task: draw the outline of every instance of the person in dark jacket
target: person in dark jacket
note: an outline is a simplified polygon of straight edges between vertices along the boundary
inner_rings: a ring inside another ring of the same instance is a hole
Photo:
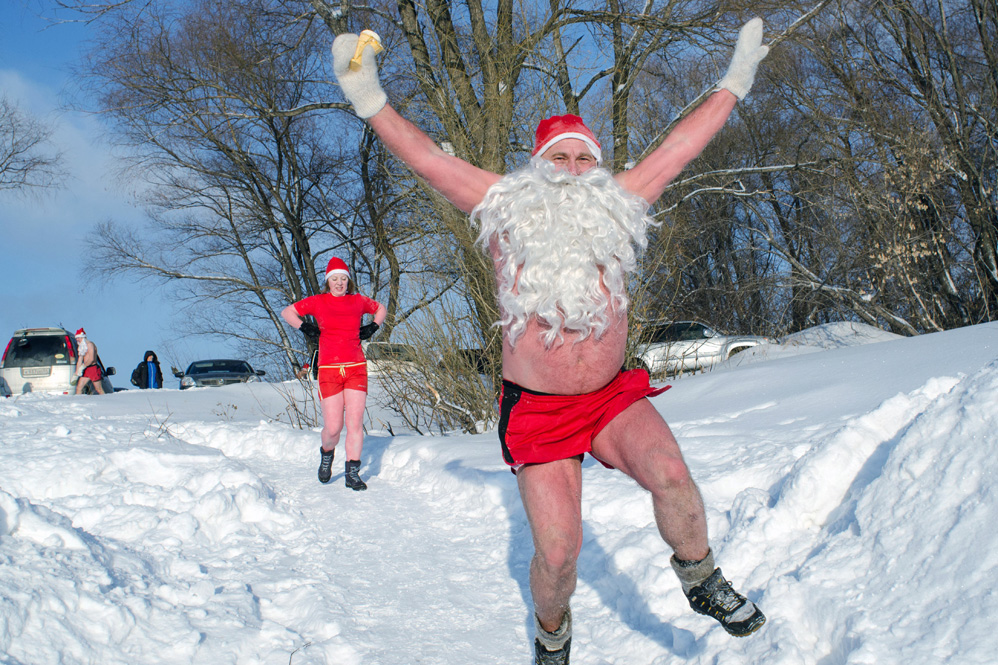
[[[145,353],[144,358],[133,371],[131,377],[131,383],[141,389],[153,388],[156,389],[163,387],[163,376],[157,356],[153,351],[150,350]]]

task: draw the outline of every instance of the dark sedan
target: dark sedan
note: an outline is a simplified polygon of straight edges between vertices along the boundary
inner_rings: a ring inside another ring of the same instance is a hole
[[[180,379],[180,390],[195,387],[221,386],[239,383],[258,382],[261,376],[266,375],[264,370],[254,370],[247,361],[230,359],[212,359],[192,362],[185,372],[174,371],[174,375]]]

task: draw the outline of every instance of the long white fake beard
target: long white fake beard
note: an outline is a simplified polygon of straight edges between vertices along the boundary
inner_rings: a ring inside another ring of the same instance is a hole
[[[636,247],[642,251],[647,245],[646,227],[654,222],[647,216],[648,202],[623,190],[607,170],[595,167],[577,176],[558,169],[549,161],[535,156],[525,168],[508,175],[490,188],[482,202],[470,213],[480,224],[479,241],[488,252],[493,245],[498,251],[499,301],[502,325],[510,345],[514,347],[532,315],[550,327],[541,336],[547,349],[564,341],[564,332],[578,333],[577,342],[591,335],[598,339],[609,327],[611,311],[623,312],[627,309],[626,274],[636,268]]]

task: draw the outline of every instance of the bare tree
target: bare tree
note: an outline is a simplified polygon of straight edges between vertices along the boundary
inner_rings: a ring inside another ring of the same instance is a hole
[[[994,122],[995,78],[987,63],[995,60],[995,11],[976,2],[944,3],[881,2],[865,5],[842,3],[793,45],[786,45],[800,64],[784,69],[778,87],[783,115],[793,117],[800,131],[797,152],[824,166],[796,176],[801,186],[773,176],[773,217],[756,208],[746,213],[757,221],[761,242],[792,266],[790,282],[799,295],[905,334],[962,326],[994,318],[996,293],[994,254],[998,216],[994,191],[996,127]],[[823,246],[824,261],[808,264],[795,254],[799,248]],[[788,236],[788,213],[811,220]],[[822,228],[820,239],[810,232]]]
[[[995,318],[992,256],[995,213],[994,61],[995,4],[880,2],[875,3],[829,3],[774,48],[748,101],[740,106],[737,117],[669,193],[655,252],[670,256],[645,277],[652,313],[671,312],[675,318],[708,318],[721,327],[777,333],[850,317],[906,334],[951,328]]]
[[[61,155],[50,143],[52,130],[42,122],[32,117],[5,96],[0,96],[0,191],[20,191],[58,186],[64,174],[61,165]]]
[[[291,333],[277,313],[289,303],[319,291],[327,258],[334,253],[349,260],[362,288],[387,289],[398,282],[397,270],[394,279],[380,280],[380,259],[395,263],[394,248],[405,243],[404,231],[388,238],[383,227],[392,216],[383,198],[373,193],[384,178],[377,168],[371,176],[358,167],[350,132],[328,132],[328,115],[337,105],[319,101],[327,42],[322,25],[273,11],[273,3],[249,1],[233,3],[192,2],[179,13],[150,4],[133,13],[130,7],[101,16],[102,36],[86,68],[115,137],[132,147],[131,172],[140,172],[151,186],[145,200],[157,227],[140,232],[111,222],[100,225],[94,241],[93,267],[112,274],[138,274],[172,284],[176,295],[190,304],[192,330],[243,340],[257,355],[269,345],[284,355],[286,369],[299,366],[303,341]],[[394,315],[397,296],[390,297]]]

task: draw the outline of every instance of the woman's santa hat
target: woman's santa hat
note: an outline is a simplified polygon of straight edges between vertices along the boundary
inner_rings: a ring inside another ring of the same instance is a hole
[[[343,274],[349,276],[349,268],[343,260],[337,257],[334,257],[328,262],[325,275],[325,279],[328,280],[333,274]]]
[[[540,121],[535,134],[535,145],[532,155],[541,155],[559,141],[566,139],[578,139],[585,143],[596,160],[598,164],[602,162],[602,155],[600,145],[592,131],[587,127],[579,116],[568,114],[555,116]]]

